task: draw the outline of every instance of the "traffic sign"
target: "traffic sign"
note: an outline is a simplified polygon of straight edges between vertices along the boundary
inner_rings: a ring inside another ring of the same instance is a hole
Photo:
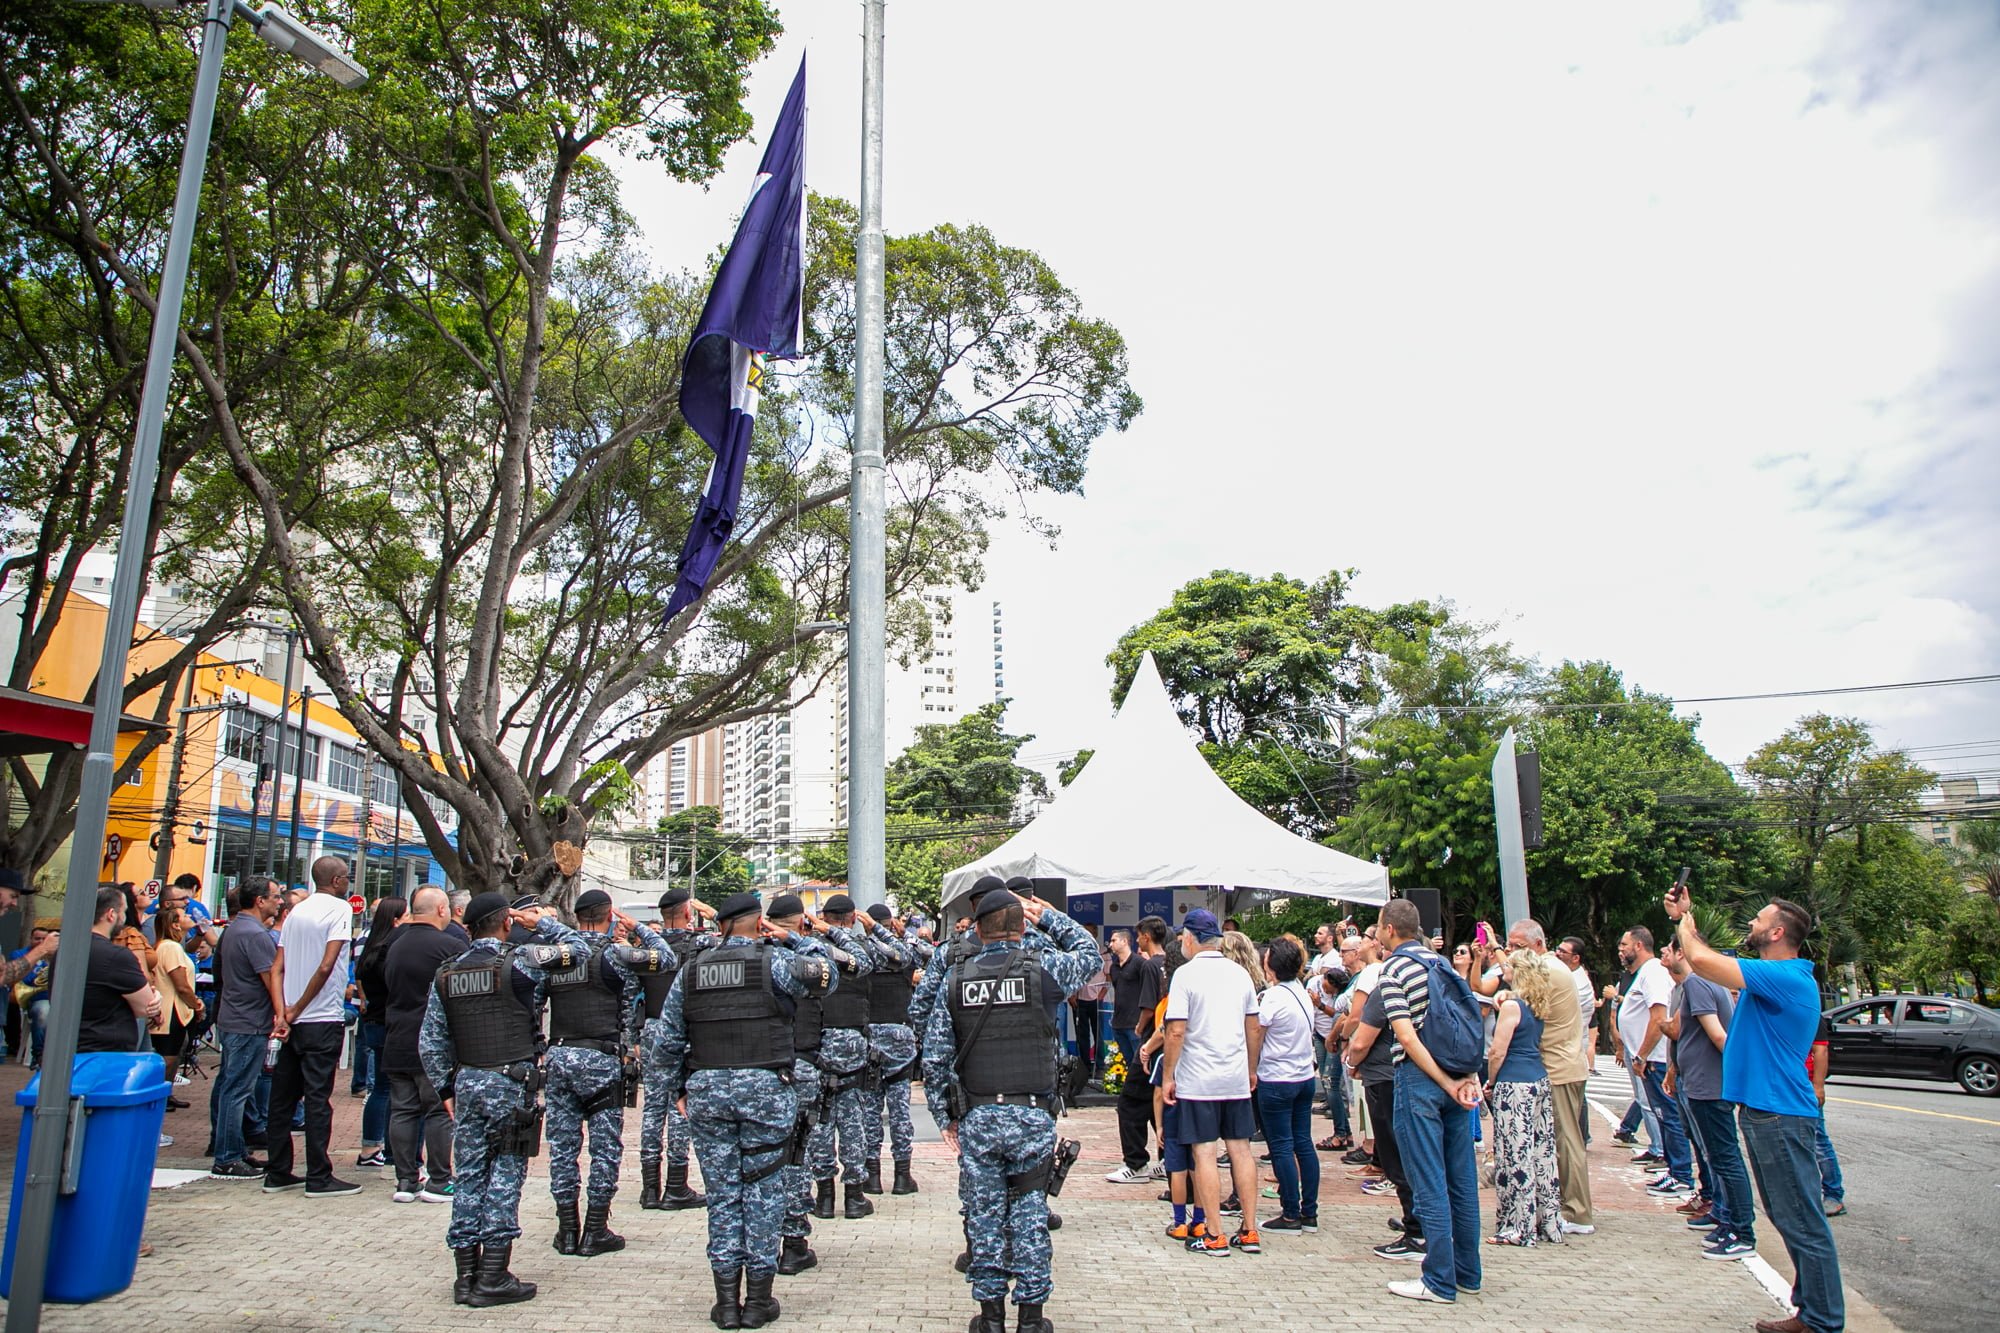
[[[351,908],[356,912],[360,912],[364,910],[367,905],[363,896],[359,894],[351,894],[348,900]]]

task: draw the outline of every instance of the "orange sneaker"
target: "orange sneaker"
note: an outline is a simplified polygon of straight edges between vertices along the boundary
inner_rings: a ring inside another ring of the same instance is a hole
[[[1184,1222],[1172,1224],[1166,1228],[1166,1234],[1169,1238],[1179,1241],[1185,1242],[1197,1234],[1199,1227],[1195,1224]]]
[[[1261,1253],[1261,1245],[1258,1231],[1253,1227],[1245,1227],[1239,1229],[1227,1242],[1230,1246],[1247,1253]]]
[[[1207,1232],[1205,1226],[1185,1242],[1188,1252],[1226,1258],[1231,1252],[1230,1242],[1220,1235]]]

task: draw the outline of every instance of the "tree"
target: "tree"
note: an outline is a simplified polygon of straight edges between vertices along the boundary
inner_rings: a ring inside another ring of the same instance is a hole
[[[457,884],[571,893],[579,846],[632,772],[682,735],[783,706],[829,662],[824,644],[799,625],[839,617],[845,581],[847,462],[819,428],[843,423],[845,359],[852,344],[852,207],[815,200],[807,366],[766,396],[736,535],[701,608],[667,625],[661,610],[709,455],[677,416],[678,366],[702,280],[648,275],[603,148],[653,156],[680,180],[705,181],[748,127],[742,79],[778,28],[761,0],[697,0],[666,7],[630,0],[552,11],[515,0],[413,9],[363,0],[348,11],[347,35],[376,78],[361,96],[339,97],[239,42],[229,68],[257,72],[232,132],[218,134],[215,192],[231,206],[206,209],[196,266],[240,274],[244,255],[273,256],[258,313],[180,331],[191,415],[226,462],[213,482],[257,536],[332,701],[401,780],[459,816],[450,833],[425,800],[410,803],[430,849]],[[1137,414],[1117,330],[1088,318],[1043,262],[977,228],[942,228],[890,244],[890,592],[975,579],[991,504],[977,497],[1003,479],[1021,494],[1078,487],[1092,439]],[[265,342],[294,327],[311,332],[269,369],[283,394],[245,394]],[[178,145],[179,110],[136,122],[156,160]],[[137,261],[113,239],[103,253],[109,273],[136,292]],[[98,208],[131,207],[108,182]]]
[[[1386,864],[1394,884],[1440,888],[1447,920],[1498,914],[1498,870],[1490,769],[1500,734],[1521,715],[1528,665],[1486,625],[1460,619],[1448,603],[1419,603],[1379,630],[1372,646],[1385,705],[1357,731],[1359,785],[1354,810],[1328,841],[1345,851]]]
[[[1267,733],[1325,738],[1328,717],[1379,698],[1370,651],[1381,624],[1375,614],[1346,602],[1355,570],[1333,571],[1310,585],[1279,574],[1261,579],[1234,571],[1220,570],[1178,588],[1167,607],[1121,636],[1106,662],[1114,669],[1113,704],[1121,704],[1143,654],[1149,650],[1182,719],[1208,744],[1228,748]]]
[[[885,787],[888,811],[953,820],[1009,818],[1024,792],[1046,797],[1049,789],[1043,774],[1019,764],[1016,757],[1033,736],[1008,734],[1000,730],[1008,699],[984,705],[954,722],[919,726],[913,743],[887,767]]]
[[[1911,763],[1900,751],[1877,751],[1868,728],[1858,720],[1813,713],[1755,752],[1744,764],[1765,818],[1782,826],[1792,839],[1794,882],[1800,891],[1810,888],[1829,840],[1852,829],[1865,841],[1867,825],[1909,817],[1915,811],[1917,797],[1935,781],[1935,775]]]
[[[1815,953],[1858,965],[1871,991],[1880,991],[1883,973],[1902,975],[1908,959],[1921,956],[1921,940],[1948,927],[1956,902],[1966,896],[1950,854],[1922,840],[1902,825],[1871,827],[1866,843],[1854,833],[1838,835],[1826,844],[1811,890],[1819,897],[1824,939]]]
[[[631,872],[635,878],[691,884],[696,897],[717,906],[729,896],[751,888],[750,839],[722,830],[720,810],[708,805],[680,810],[657,821],[653,838],[633,842],[630,854]]]
[[[2000,908],[2000,816],[1987,815],[1970,818],[1959,824],[1953,859],[1967,886],[1984,895]]]
[[[1781,858],[1772,836],[1751,826],[1748,796],[1698,741],[1699,718],[1676,717],[1671,700],[1626,685],[1618,670],[1603,662],[1566,662],[1532,682],[1534,713],[1520,733],[1540,757],[1545,845],[1526,856],[1530,890],[1536,914],[1553,934],[1577,934],[1592,946],[1592,960],[1607,960],[1618,935],[1634,924],[1665,925],[1659,899],[1681,864],[1691,867],[1701,903],[1735,905],[1751,887],[1768,882]]]
[[[1086,748],[1078,751],[1065,763],[1060,768],[1058,774],[1058,784],[1063,787],[1069,786],[1081,772],[1094,754],[1094,749]]]

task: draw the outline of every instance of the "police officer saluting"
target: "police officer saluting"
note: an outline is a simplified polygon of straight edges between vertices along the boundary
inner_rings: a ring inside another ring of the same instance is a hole
[[[792,1149],[797,1109],[791,1078],[797,1003],[809,995],[822,998],[835,983],[834,968],[822,944],[767,921],[754,894],[741,893],[717,909],[720,944],[697,952],[681,970],[662,1007],[660,1048],[669,1093],[681,1098],[709,1196],[707,1252],[717,1297],[709,1317],[719,1329],[758,1328],[777,1320],[781,1308],[772,1295],[784,1207],[784,1168]]]
[[[899,941],[870,917],[856,918],[855,905],[846,893],[829,896],[823,906],[826,939],[847,957],[840,965],[844,985],[829,995],[823,1005],[802,1012],[799,1046],[818,1053],[811,1057],[819,1070],[822,1104],[827,1108],[809,1143],[809,1162],[817,1185],[813,1215],[829,1219],[833,1213],[833,1179],[836,1145],[844,1188],[844,1217],[851,1220],[869,1217],[874,1210],[864,1191],[867,1129],[864,1106],[869,1060],[870,989],[865,979],[881,966],[903,966],[908,955]]]
[[[1006,1299],[1011,1277],[1020,1333],[1054,1333],[1042,1310],[1052,1285],[1046,1190],[1055,1156],[1056,1036],[1059,1007],[1093,974],[1099,962],[1096,944],[1079,925],[1044,901],[999,887],[987,890],[971,907],[980,948],[976,955],[950,962],[928,1019],[922,1047],[926,1101],[943,1135],[960,1157],[960,1194],[968,1225],[971,1258],[969,1275],[980,1312],[969,1324],[969,1333],[1004,1333]],[[1023,942],[1029,926],[1048,938],[1044,948]]]
[[[665,999],[679,970],[694,953],[717,942],[716,936],[694,930],[697,915],[713,916],[713,910],[694,899],[690,889],[679,885],[660,895],[661,936],[672,956],[672,968],[635,970],[644,992],[644,1024],[642,1034],[644,1078],[640,1152],[643,1209],[684,1209],[706,1206],[706,1197],[688,1186],[690,1139],[685,1117],[674,1107],[674,1098],[667,1094],[666,1067],[657,1047],[663,1026],[659,1017]],[[663,1146],[666,1170],[664,1188],[661,1179]]]
[[[546,965],[565,966],[585,948],[582,938],[539,908],[512,912],[504,895],[486,892],[472,899],[463,918],[473,946],[440,968],[419,1034],[419,1054],[426,1076],[442,1095],[445,1112],[453,1117],[455,1180],[447,1242],[456,1259],[455,1301],[480,1308],[529,1300],[537,1290],[510,1273],[512,1243],[520,1234],[518,1211],[527,1160],[539,1147],[539,1112],[534,1095],[540,1085],[539,1042],[535,989]],[[504,944],[511,926],[528,930],[539,944],[524,950]]]
[[[577,897],[574,911],[588,950],[570,966],[545,973],[541,987],[549,1008],[549,1051],[546,1059],[550,1185],[559,1223],[553,1246],[561,1254],[589,1257],[623,1249],[624,1238],[609,1230],[608,1220],[622,1162],[622,1132],[628,1062],[637,1046],[641,982],[613,951],[613,907],[608,893],[590,889]],[[579,1160],[588,1126],[590,1165],[587,1210],[579,1226]],[[634,925],[644,948],[665,950],[666,942],[648,927]]]
[[[900,964],[883,961],[869,977],[871,1063],[875,1070],[863,1102],[868,1151],[864,1191],[873,1194],[882,1194],[881,1153],[886,1118],[894,1165],[893,1193],[901,1195],[919,1192],[911,1170],[913,1128],[910,1116],[910,1084],[917,1062],[916,1040],[910,1025],[910,1002],[913,995],[917,951],[893,921],[888,907],[875,903],[865,910],[878,926],[888,927],[906,952]]]

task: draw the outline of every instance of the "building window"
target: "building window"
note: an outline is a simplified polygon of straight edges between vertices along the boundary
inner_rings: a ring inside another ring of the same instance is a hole
[[[364,761],[360,752],[352,747],[337,743],[330,743],[327,754],[326,784],[334,789],[353,795],[361,795],[364,766]]]
[[[223,740],[223,752],[227,757],[255,764],[261,759],[261,742],[265,720],[246,706],[235,705],[228,708],[224,715]]]
[[[281,772],[288,777],[296,774],[305,780],[318,781],[321,738],[308,733],[305,737],[305,754],[301,765],[299,753],[300,729],[296,726],[287,726],[282,734]]]

